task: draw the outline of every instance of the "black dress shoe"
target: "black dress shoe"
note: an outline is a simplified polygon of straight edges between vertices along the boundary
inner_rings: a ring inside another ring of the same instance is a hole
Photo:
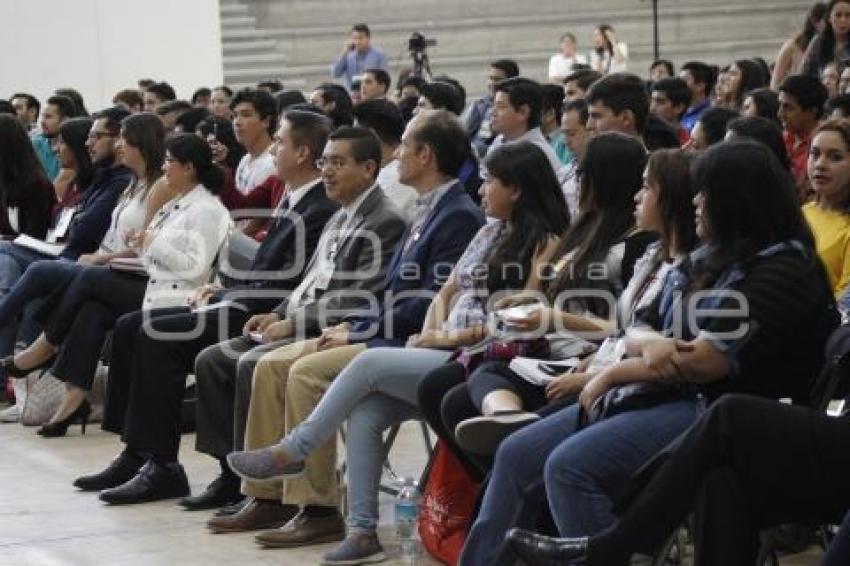
[[[231,504],[222,507],[217,510],[214,514],[215,517],[221,517],[234,515],[240,512],[253,498],[244,496],[241,499]]]
[[[588,538],[556,538],[540,535],[527,530],[514,528],[508,532],[507,537],[510,549],[514,552],[517,557],[527,564],[545,566],[558,564],[579,565],[586,564],[586,559],[588,544]]]
[[[179,463],[160,464],[149,460],[133,478],[122,485],[101,492],[98,498],[105,502],[116,505],[148,502],[185,496],[190,493],[188,482],[184,469]]]
[[[191,496],[183,498],[179,501],[179,505],[190,511],[216,509],[242,500],[243,496],[240,492],[240,482],[238,478],[234,476],[219,475],[213,482],[209,484],[203,492],[195,496]]]
[[[137,455],[125,450],[114,460],[110,464],[106,469],[96,474],[77,478],[73,483],[74,486],[84,491],[99,491],[119,486],[125,483],[134,477],[144,463],[143,459]]]

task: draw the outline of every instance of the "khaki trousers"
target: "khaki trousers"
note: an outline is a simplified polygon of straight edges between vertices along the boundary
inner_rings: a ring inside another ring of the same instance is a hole
[[[254,371],[251,397],[245,435],[245,450],[251,450],[276,444],[291,430],[310,415],[334,379],[355,356],[367,348],[364,344],[345,346],[320,352],[316,350],[317,338],[285,346],[267,353],[260,358]],[[305,473],[282,484],[245,482],[242,491],[249,496],[267,499],[281,499],[285,504],[338,506],[341,501],[336,473],[336,438],[334,437],[310,454],[305,461]]]

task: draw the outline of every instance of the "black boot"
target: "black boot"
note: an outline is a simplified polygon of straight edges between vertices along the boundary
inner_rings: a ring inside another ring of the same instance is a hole
[[[106,469],[96,474],[77,478],[73,483],[74,486],[84,491],[99,491],[115,487],[121,485],[134,477],[145,461],[143,457],[128,449],[126,449],[114,460],[110,464]]]

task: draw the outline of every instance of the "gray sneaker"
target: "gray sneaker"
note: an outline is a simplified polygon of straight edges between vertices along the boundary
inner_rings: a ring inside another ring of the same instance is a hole
[[[16,404],[8,407],[1,411],[0,412],[0,422],[5,423],[15,423],[19,421],[21,417],[21,403]]]
[[[387,559],[375,533],[350,533],[337,548],[323,555],[322,565],[351,565],[370,564],[382,562]]]
[[[281,449],[277,445],[256,450],[234,452],[227,455],[227,461],[234,473],[243,479],[249,481],[263,482],[295,477],[301,475],[304,470],[304,461],[281,463],[278,457]]]

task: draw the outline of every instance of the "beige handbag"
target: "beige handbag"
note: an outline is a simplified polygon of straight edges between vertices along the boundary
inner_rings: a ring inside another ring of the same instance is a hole
[[[37,370],[32,372],[26,377],[27,385],[27,392],[21,416],[21,423],[25,426],[40,426],[48,422],[52,416],[58,409],[61,404],[65,389],[64,383],[52,375],[46,370]]]

